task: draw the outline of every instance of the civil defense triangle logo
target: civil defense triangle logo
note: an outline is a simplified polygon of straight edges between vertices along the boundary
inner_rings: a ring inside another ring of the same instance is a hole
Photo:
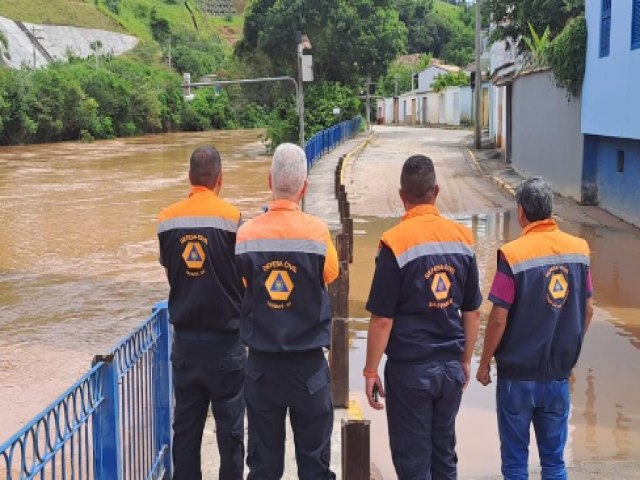
[[[265,282],[265,287],[269,296],[272,301],[287,301],[289,298],[294,287],[293,282],[289,274],[286,270],[272,270]]]
[[[188,260],[191,261],[202,261],[202,259],[195,246],[196,245],[192,246],[191,250],[188,256]]]
[[[281,273],[279,273],[276,278],[272,285],[271,290],[274,292],[288,292],[289,290],[285,283]]]
[[[199,241],[191,241],[186,244],[182,254],[182,257],[186,265],[189,270],[199,270],[203,268],[206,259],[206,255],[202,246]]]

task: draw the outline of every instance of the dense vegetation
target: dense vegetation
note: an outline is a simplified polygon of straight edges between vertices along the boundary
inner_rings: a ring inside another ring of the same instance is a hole
[[[541,35],[548,27],[551,40],[561,32],[569,19],[579,16],[584,14],[584,0],[485,0],[484,6],[497,24],[495,29],[492,33],[492,40],[511,39],[517,39],[521,37],[530,37],[530,26]],[[521,50],[525,45],[521,44]]]
[[[256,0],[248,1],[246,16],[214,17],[203,13],[196,0],[29,0],[30,8],[16,8],[16,1],[0,0],[0,15],[37,23],[68,24],[132,33],[141,39],[139,46],[124,58],[70,59],[41,70],[23,69],[15,71],[0,68],[0,144],[100,138],[179,130],[269,126],[268,136],[273,144],[297,138],[297,120],[293,89],[288,85],[251,86],[198,90],[192,102],[184,102],[180,73],[189,72],[195,80],[206,74],[214,74],[219,78],[242,78],[269,75],[296,75],[296,52],[293,31],[302,30],[311,39],[314,64],[315,82],[305,85],[306,129],[308,137],[321,129],[362,112],[361,99],[367,78],[387,84],[399,77],[402,91],[411,87],[411,68],[425,68],[433,55],[452,63],[465,64],[473,54],[473,8],[458,0],[356,0],[339,2]],[[429,51],[417,66],[407,67],[393,62],[400,53]],[[0,58],[7,46],[0,37]],[[340,115],[332,114],[336,107],[340,108]]]
[[[497,27],[492,34],[492,40],[508,39],[517,40],[522,38],[518,48],[529,60],[530,66],[535,68],[550,67],[558,84],[565,87],[572,96],[580,96],[585,71],[587,36],[586,22],[584,18],[585,6],[584,0],[487,0],[486,7],[488,14],[497,21]]]

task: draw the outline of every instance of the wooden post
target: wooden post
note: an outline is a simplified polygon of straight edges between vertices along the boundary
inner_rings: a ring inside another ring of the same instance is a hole
[[[344,226],[344,222],[349,216],[350,218],[350,205],[345,192],[345,200],[343,206],[343,216],[341,220]],[[343,230],[344,232],[344,227]]]
[[[348,295],[349,291],[348,236],[343,233],[336,235],[336,241],[339,263],[339,278],[329,287],[329,293],[332,306],[332,312],[331,365],[332,396],[334,407],[343,408],[348,407],[349,387],[349,332]]]
[[[343,222],[343,232],[348,236],[349,240],[349,254],[348,259],[349,263],[353,263],[354,255],[354,245],[353,218],[349,216],[349,217],[345,218]]]
[[[335,174],[335,197],[338,198],[340,190],[341,181],[341,177],[342,167],[344,163],[344,156],[341,156],[336,167]]]
[[[370,480],[370,421],[366,420],[353,420],[343,421],[341,430],[342,442],[342,480]]]
[[[338,317],[334,317],[332,323],[331,346],[331,356],[330,367],[333,407],[337,408],[347,408],[349,403],[349,332],[348,319]]]
[[[339,283],[339,290],[337,294],[337,309],[336,313],[339,318],[349,318],[348,300],[349,290],[349,242],[347,234],[342,233],[336,236],[337,244],[337,249],[340,268]]]

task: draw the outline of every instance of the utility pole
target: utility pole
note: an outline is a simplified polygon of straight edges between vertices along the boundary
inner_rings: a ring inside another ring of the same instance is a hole
[[[34,24],[31,31],[33,39],[32,41],[33,47],[33,66],[34,70],[37,66],[36,47],[36,42],[37,42],[44,39],[44,37],[40,37],[36,35],[36,31],[41,29],[38,28],[38,30]]]
[[[371,80],[370,76],[367,77],[366,92],[366,122],[367,130],[370,130],[370,119],[371,117],[370,112],[371,114],[370,98]]]
[[[305,145],[304,118],[304,101],[303,86],[302,63],[303,48],[302,39],[302,31],[295,31],[295,38],[297,46],[297,55],[298,77],[298,95],[297,102],[299,118],[299,143],[301,148],[304,149]]]
[[[481,58],[481,0],[476,0],[476,7],[475,48],[475,64],[475,130],[475,145],[476,149],[481,149],[481,123],[482,119],[481,102],[482,85]]]

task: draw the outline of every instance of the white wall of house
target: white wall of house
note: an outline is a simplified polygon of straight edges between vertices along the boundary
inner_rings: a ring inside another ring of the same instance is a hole
[[[428,92],[426,98],[427,96],[427,124],[439,124],[439,94],[434,92]]]
[[[431,91],[431,85],[437,76],[439,75],[448,73],[448,70],[442,68],[436,65],[433,65],[418,74],[418,91]]]
[[[550,181],[555,191],[563,195],[572,197],[579,201],[581,197],[584,143],[580,128],[581,104],[580,99],[567,100],[568,93],[564,88],[560,88],[555,85],[552,72],[544,71],[519,76],[513,81],[512,146],[512,166],[523,177],[539,175]]]
[[[384,101],[384,120],[387,125],[392,124],[393,122],[393,98],[385,98]]]
[[[445,122],[447,125],[451,125],[455,126],[460,125],[460,87],[448,87],[444,90],[445,104]]]
[[[460,87],[460,122],[467,117],[470,122],[472,119],[472,102],[473,98],[471,86]]]
[[[601,24],[601,0],[587,0],[585,5],[588,33],[587,61],[582,96],[583,101],[582,118],[582,132],[586,134],[635,139],[640,139],[640,122],[638,117],[640,110],[640,48],[632,49],[631,41],[632,13],[633,0],[611,1],[610,54],[600,58]]]

